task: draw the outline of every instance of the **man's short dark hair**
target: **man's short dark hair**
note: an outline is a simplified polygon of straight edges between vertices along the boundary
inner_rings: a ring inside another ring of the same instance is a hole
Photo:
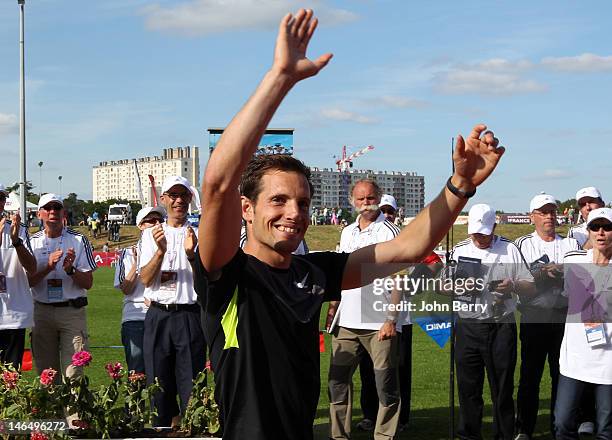
[[[294,172],[303,175],[306,179],[309,186],[311,200],[314,194],[314,189],[310,179],[311,179],[310,169],[303,164],[300,160],[288,155],[275,155],[263,154],[254,157],[249,163],[241,178],[240,189],[242,195],[255,202],[261,191],[261,181],[264,175],[271,171]]]

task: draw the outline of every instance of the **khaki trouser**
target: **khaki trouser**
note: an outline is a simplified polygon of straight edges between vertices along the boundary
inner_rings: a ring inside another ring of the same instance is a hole
[[[379,400],[379,406],[374,433],[374,440],[393,439],[398,426],[401,404],[399,394],[398,355],[398,336],[384,341],[377,341],[378,331],[368,330],[350,329],[342,327],[336,327],[332,339],[332,352],[328,386],[330,406],[330,438],[335,439],[349,439],[351,430],[352,406],[352,377],[362,355],[369,355],[373,362],[376,386]]]
[[[82,367],[75,367],[71,365],[73,354],[79,351],[86,350],[88,345],[86,317],[86,307],[76,308],[70,306],[64,307],[55,307],[51,305],[35,302],[34,307],[34,326],[32,330],[32,348],[35,364],[39,374],[46,368],[53,368],[67,377],[71,377],[82,374]],[[58,375],[57,380],[61,380]]]

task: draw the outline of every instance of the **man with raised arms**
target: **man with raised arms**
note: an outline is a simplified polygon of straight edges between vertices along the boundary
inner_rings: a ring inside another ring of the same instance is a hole
[[[301,10],[295,15],[288,14],[281,21],[272,65],[254,93],[228,126],[209,160],[203,181],[203,213],[199,236],[199,260],[195,263],[196,285],[204,315],[205,335],[210,347],[224,439],[311,439],[320,386],[318,331],[320,309],[323,301],[339,300],[341,290],[355,288],[393,271],[385,263],[419,262],[437,245],[469,198],[495,168],[504,150],[485,125],[477,125],[466,140],[459,136],[454,157],[456,171],[440,194],[393,240],[362,248],[350,254],[321,252],[300,256],[291,255],[304,236],[309,223],[309,210],[312,194],[308,168],[292,157],[275,155],[252,158],[265,129],[282,100],[295,84],[318,73],[331,60],[332,54],[325,54],[313,61],[306,57],[306,49],[318,23],[311,11]],[[245,219],[249,238],[243,251],[239,247],[241,218]],[[372,270],[371,279],[362,280],[361,267],[376,262],[380,270]]]

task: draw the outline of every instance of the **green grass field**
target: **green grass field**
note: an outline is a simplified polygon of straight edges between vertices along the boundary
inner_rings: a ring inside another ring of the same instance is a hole
[[[398,439],[415,439],[430,440],[448,438],[449,402],[449,344],[442,350],[417,326],[414,330],[413,355],[413,378],[411,422],[408,430],[398,435]],[[113,288],[114,269],[101,268],[95,272],[93,289],[89,292],[88,321],[91,349],[93,356],[93,364],[86,370],[95,385],[107,381],[104,365],[111,361],[124,361],[123,349],[105,347],[121,345],[120,336],[121,306],[122,294]],[[315,427],[315,439],[320,440],[327,439],[328,421],[327,376],[329,364],[330,336],[326,335],[326,352],[321,354],[321,394]],[[309,229],[307,239],[311,250],[333,249],[339,238],[339,228],[335,226],[316,226]],[[549,409],[550,378],[546,372],[542,380],[540,414],[535,439],[551,438],[546,434],[548,421]],[[528,225],[500,225],[497,232],[512,240],[532,231],[532,227]],[[492,415],[488,388],[485,383],[484,397],[485,407],[483,434],[484,438],[491,438]],[[354,378],[354,404],[353,418],[354,424],[361,419],[361,411],[359,405],[360,382],[358,373]],[[466,226],[459,226],[454,229],[454,243],[466,238]],[[354,439],[362,439],[371,438],[371,434],[358,431],[354,428]],[[518,364],[515,376],[515,389],[518,383]],[[323,315],[328,307],[324,306],[322,311]],[[561,229],[560,233],[565,233],[565,229]]]

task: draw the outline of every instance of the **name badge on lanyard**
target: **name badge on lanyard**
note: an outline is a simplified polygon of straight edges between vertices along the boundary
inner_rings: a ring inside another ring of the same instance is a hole
[[[47,298],[49,302],[60,302],[63,298],[63,279],[53,278],[51,279],[47,279]]]
[[[606,332],[604,323],[584,323],[585,336],[590,347],[592,348],[607,345]]]
[[[158,293],[160,301],[174,299],[176,296],[178,281],[177,272],[175,271],[162,270],[161,272],[160,287]]]

